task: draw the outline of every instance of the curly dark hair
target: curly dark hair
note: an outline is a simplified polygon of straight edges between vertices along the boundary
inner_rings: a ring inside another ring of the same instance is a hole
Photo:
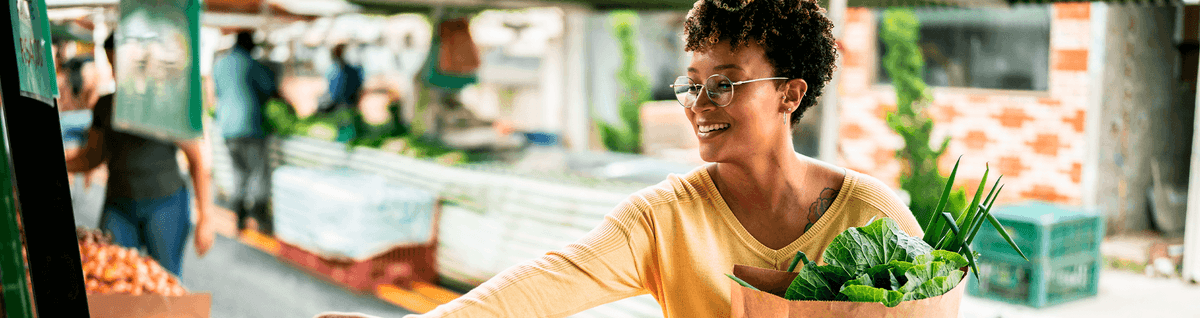
[[[773,65],[775,76],[804,79],[809,87],[798,108],[791,116],[791,125],[796,126],[805,111],[815,104],[827,82],[831,79],[837,56],[832,30],[833,24],[814,0],[698,0],[689,12],[685,21],[684,36],[686,43],[685,50],[689,52],[707,49],[719,42],[727,40],[732,48],[746,47],[752,40],[764,48],[767,61]]]

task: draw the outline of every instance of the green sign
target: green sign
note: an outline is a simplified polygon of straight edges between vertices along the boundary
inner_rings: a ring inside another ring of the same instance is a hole
[[[19,77],[21,95],[27,97],[39,100],[52,106],[54,98],[58,96],[58,90],[52,56],[50,29],[46,13],[46,6],[44,0],[9,0],[11,22],[14,41],[14,45],[17,51],[17,66]]]
[[[122,0],[119,4],[120,20],[115,39],[115,70],[117,82],[113,120],[113,128],[163,140],[180,140],[196,138],[202,134],[199,57],[199,28],[200,4],[198,0]]]

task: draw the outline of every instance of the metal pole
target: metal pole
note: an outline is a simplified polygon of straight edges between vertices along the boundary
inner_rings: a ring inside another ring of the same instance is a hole
[[[837,68],[830,82],[826,85],[821,104],[821,119],[818,158],[823,161],[836,164],[840,126],[838,89],[843,58],[837,60]],[[847,9],[847,0],[829,0],[829,6],[827,10],[828,16],[834,25],[833,33],[834,39],[840,39],[844,33],[845,17]],[[839,54],[845,54],[842,50]]]
[[[588,89],[587,44],[587,21],[590,11],[586,9],[576,8],[564,8],[564,25],[563,44],[565,52],[565,112],[566,124],[564,128],[566,145],[570,151],[585,151],[589,148],[591,123],[589,121]]]

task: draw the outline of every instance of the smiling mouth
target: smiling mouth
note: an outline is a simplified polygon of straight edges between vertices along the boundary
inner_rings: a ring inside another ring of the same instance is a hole
[[[727,130],[730,126],[730,124],[715,124],[711,125],[698,126],[698,131],[701,133],[708,133],[716,131]]]

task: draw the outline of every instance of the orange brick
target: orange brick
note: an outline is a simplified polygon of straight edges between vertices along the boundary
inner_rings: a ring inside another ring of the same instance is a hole
[[[974,130],[967,133],[965,137],[962,139],[967,148],[975,150],[981,150],[985,148],[990,141],[990,140],[986,133],[978,130]]]
[[[1059,2],[1054,5],[1055,14],[1055,18],[1061,20],[1086,20],[1090,18],[1090,2]]]
[[[1030,190],[1022,192],[1021,196],[1027,199],[1031,199],[1055,203],[1067,203],[1071,198],[1059,193],[1053,186],[1039,184],[1031,186]]]
[[[1073,128],[1075,132],[1081,133],[1084,131],[1085,115],[1085,110],[1076,110],[1074,117],[1064,117],[1063,122],[1070,124]]]
[[[1034,120],[1034,118],[1026,114],[1022,108],[1018,107],[1005,107],[1000,114],[992,116],[1000,122],[1000,125],[1011,128],[1021,128],[1026,121]]]
[[[955,109],[953,105],[944,104],[942,105],[938,105],[933,107],[932,116],[936,123],[948,123],[953,121],[962,114]]]
[[[1066,144],[1061,143],[1058,134],[1039,134],[1035,140],[1027,143],[1033,150],[1036,153],[1053,157],[1057,156],[1059,149],[1066,146]]]
[[[968,97],[968,101],[972,104],[978,104],[987,103],[989,100],[987,96],[979,95],[971,95]]]
[[[1059,99],[1053,98],[1038,98],[1038,103],[1048,106],[1057,106],[1061,105],[1061,101]]]
[[[1079,49],[1065,50],[1055,50],[1053,55],[1054,65],[1053,69],[1061,71],[1087,71],[1087,65],[1088,53],[1086,49]]]
[[[846,123],[842,128],[840,133],[844,138],[849,139],[861,139],[865,135],[865,131],[863,130],[861,126],[855,123]]]
[[[1027,170],[1029,168],[1023,164],[1021,158],[1018,156],[1005,156],[998,159],[996,163],[996,170],[998,173],[1011,178],[1015,178],[1021,175],[1023,171]]]
[[[1065,172],[1069,175],[1073,183],[1079,184],[1081,181],[1081,175],[1082,171],[1081,168],[1082,164],[1078,162],[1072,164],[1072,169]]]
[[[977,189],[979,184],[982,179],[978,178],[966,177],[960,177],[955,180],[955,186],[960,188],[964,190],[966,195],[968,199],[972,198],[976,189]],[[987,186],[991,186],[990,184]],[[985,187],[985,191],[987,190]]]

